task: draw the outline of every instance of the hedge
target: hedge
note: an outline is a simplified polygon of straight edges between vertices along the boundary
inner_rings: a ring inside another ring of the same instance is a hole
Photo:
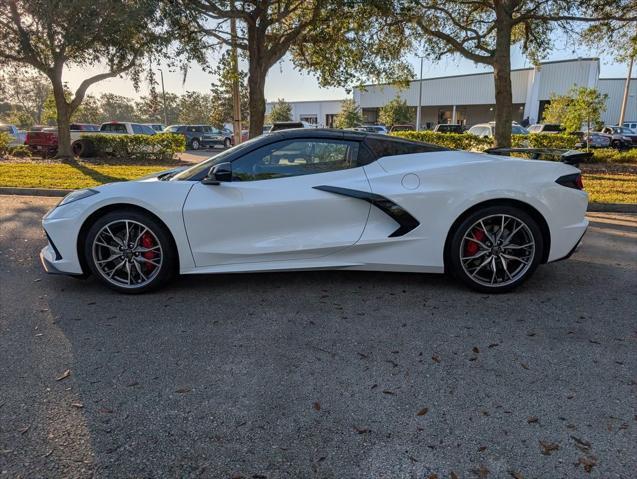
[[[467,133],[462,134],[454,133],[444,133],[429,131],[403,131],[392,133],[392,135],[408,139],[430,143],[454,149],[459,149],[473,151],[483,151],[493,146],[493,139],[486,137],[480,137]],[[565,134],[548,134],[537,133],[526,135],[512,135],[512,147],[519,147],[542,148],[560,148],[569,149],[574,148],[578,140],[577,136]]]
[[[5,132],[0,132],[0,157],[1,157],[7,154],[9,150],[9,144],[13,141],[13,137],[7,133]]]
[[[172,159],[176,153],[185,151],[186,145],[186,141],[183,135],[168,133],[160,133],[153,135],[128,135],[106,134],[82,135],[81,139],[91,144],[90,151],[92,155],[101,157],[108,156],[114,156],[120,158],[154,160],[163,160]]]

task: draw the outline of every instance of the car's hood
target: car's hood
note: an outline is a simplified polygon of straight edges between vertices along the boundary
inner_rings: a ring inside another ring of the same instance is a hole
[[[165,170],[147,175],[136,179],[133,181],[145,181],[160,180],[165,177],[171,175],[178,173],[187,169],[189,166],[182,166],[176,167],[171,169]]]

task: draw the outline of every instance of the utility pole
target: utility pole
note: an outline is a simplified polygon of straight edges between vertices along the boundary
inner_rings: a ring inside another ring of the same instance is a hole
[[[232,69],[233,81],[232,86],[233,108],[233,128],[234,144],[237,145],[241,143],[241,109],[240,98],[239,75],[238,65],[237,42],[236,20],[233,16],[231,19],[231,49]]]
[[[165,93],[164,82],[163,71],[162,69],[158,69],[160,72],[161,78],[162,96],[163,102],[164,126],[166,127],[168,126],[167,117],[166,98]]]
[[[637,52],[633,52],[629,60],[629,65],[628,72],[625,84],[622,103],[620,113],[618,125],[621,127],[625,119],[625,115],[628,101],[629,94],[629,90],[631,79],[632,72],[634,59]]]
[[[417,111],[416,124],[416,130],[420,132],[421,126],[421,114],[422,92],[422,84],[423,80],[422,76],[423,66],[423,58],[425,57],[420,57],[420,68],[419,87],[419,91]]]

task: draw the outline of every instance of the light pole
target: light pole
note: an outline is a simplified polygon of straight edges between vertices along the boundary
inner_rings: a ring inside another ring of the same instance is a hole
[[[157,69],[160,71],[161,79],[162,94],[163,104],[164,122],[164,126],[168,126],[167,117],[166,100],[164,84],[163,70],[161,69]]]
[[[625,119],[625,115],[628,102],[629,92],[630,85],[632,72],[634,59],[637,54],[637,51],[634,51],[629,60],[629,65],[627,77],[625,83],[620,113],[618,125],[621,127]]]
[[[421,113],[422,91],[422,84],[423,58],[425,57],[420,57],[420,68],[419,87],[419,91],[417,111],[416,124],[416,130],[420,132],[421,126]]]
[[[232,45],[231,49],[232,69],[233,80],[232,83],[233,115],[233,129],[234,145],[237,145],[241,143],[241,114],[240,91],[238,65],[237,38],[236,19],[231,17],[231,41]],[[234,9],[234,1],[232,5]]]

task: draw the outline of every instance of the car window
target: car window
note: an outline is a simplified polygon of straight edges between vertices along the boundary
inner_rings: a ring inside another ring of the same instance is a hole
[[[548,125],[544,125],[544,130],[542,131],[551,132],[560,132],[561,130],[561,129],[560,125],[552,124],[546,124]]]
[[[437,151],[443,151],[447,149],[431,144],[390,139],[388,139],[366,138],[365,142],[370,148],[377,158],[417,153]]]
[[[300,139],[279,142],[260,148],[234,161],[232,167],[233,181],[254,181],[321,173],[346,169],[356,166],[359,144],[355,142],[324,140],[306,140]]]
[[[528,131],[531,133],[536,133],[540,131],[541,131],[541,125],[533,125],[528,128]]]
[[[142,130],[143,134],[149,135],[153,135],[157,133],[156,132],[152,127],[145,125],[140,125]]]
[[[194,126],[188,126],[187,128],[186,126],[186,131],[189,132],[197,132],[196,127]]]
[[[132,128],[133,134],[144,134],[144,132],[141,125],[135,124],[131,124]]]
[[[512,133],[515,134],[527,134],[529,133],[526,129],[522,127],[517,125],[513,125],[512,128]]]
[[[126,126],[123,124],[106,124],[101,126],[101,131],[108,132],[112,132],[116,133],[125,134],[127,133]]]

